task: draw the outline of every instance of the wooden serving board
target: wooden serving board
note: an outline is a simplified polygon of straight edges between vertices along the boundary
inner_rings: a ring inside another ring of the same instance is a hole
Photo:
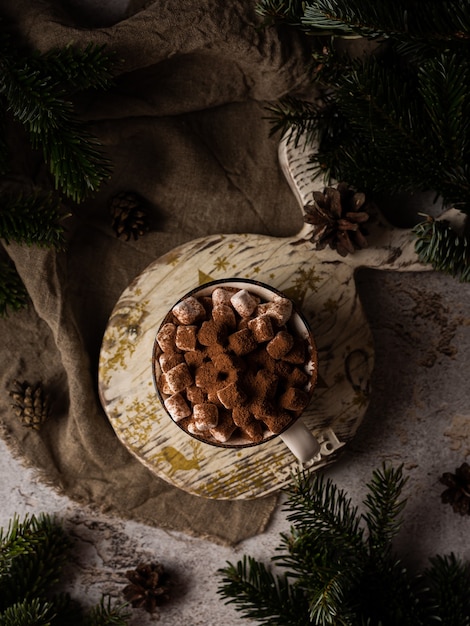
[[[380,215],[374,215],[368,225],[370,247],[344,258],[329,249],[317,253],[311,243],[297,243],[311,235],[311,227],[307,224],[297,236],[285,238],[271,237],[254,234],[221,234],[198,239],[178,247],[154,261],[124,291],[112,312],[104,335],[99,364],[99,388],[102,404],[117,435],[127,449],[159,477],[192,494],[216,499],[244,499],[261,497],[286,485],[299,463],[281,440],[276,438],[260,446],[237,450],[219,448],[192,439],[173,423],[161,406],[154,388],[152,374],[152,352],[156,332],[164,316],[178,298],[194,287],[215,279],[238,277],[259,280],[277,288],[296,302],[309,322],[316,340],[319,357],[319,380],[311,405],[304,415],[306,423],[322,444],[322,449],[312,466],[313,470],[335,461],[341,447],[353,438],[367,408],[374,357],[371,333],[355,288],[354,271],[361,266],[393,270],[420,271],[430,268],[419,263],[414,250],[414,241],[410,231],[391,227]],[[307,151],[282,141],[279,152],[281,165],[301,207],[309,201],[313,190],[323,188],[311,182]]]

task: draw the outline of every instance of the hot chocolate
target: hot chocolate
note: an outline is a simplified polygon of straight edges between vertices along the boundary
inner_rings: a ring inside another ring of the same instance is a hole
[[[210,295],[186,297],[174,306],[157,333],[155,354],[160,368],[157,385],[166,409],[174,421],[190,434],[210,443],[231,445],[233,441],[255,444],[288,428],[303,411],[310,401],[312,386],[312,374],[307,367],[312,361],[312,345],[292,322],[293,306],[291,301],[281,295],[274,295],[271,301],[262,301],[258,295],[248,289],[217,285]]]

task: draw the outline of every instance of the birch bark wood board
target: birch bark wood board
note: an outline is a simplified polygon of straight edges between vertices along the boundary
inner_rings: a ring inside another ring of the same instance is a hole
[[[317,252],[311,242],[302,242],[311,236],[312,226],[306,224],[296,236],[282,238],[251,234],[220,234],[197,239],[176,248],[152,262],[124,291],[113,310],[104,335],[99,364],[99,392],[104,409],[116,434],[126,448],[159,477],[190,493],[204,497],[222,499],[245,499],[261,497],[286,485],[300,464],[278,437],[258,446],[241,449],[224,449],[197,441],[185,434],[169,417],[160,403],[154,387],[152,372],[152,354],[156,332],[163,318],[175,302],[188,291],[211,280],[236,277],[253,279],[273,286],[296,302],[311,326],[317,345],[319,360],[319,379],[312,401],[302,418],[322,444],[322,450],[311,467],[312,471],[335,461],[341,450],[354,436],[367,409],[374,358],[372,336],[355,287],[354,272],[360,267],[400,271],[422,271],[430,268],[419,263],[410,230],[393,228],[376,212],[367,223],[369,247],[343,258],[330,248]],[[280,145],[279,154],[281,166],[302,209],[312,198],[312,191],[324,189],[320,182],[312,182],[308,150],[283,141]]]

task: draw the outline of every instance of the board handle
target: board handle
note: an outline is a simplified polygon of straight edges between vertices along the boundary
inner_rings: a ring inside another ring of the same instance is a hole
[[[416,237],[411,228],[401,228],[391,225],[376,207],[370,214],[370,220],[367,224],[369,246],[345,257],[341,257],[336,251],[329,248],[320,251],[315,250],[310,240],[314,227],[306,222],[300,231],[293,239],[295,244],[310,246],[315,254],[328,262],[342,261],[354,268],[364,267],[400,271],[428,271],[433,269],[432,265],[421,263],[415,249]],[[315,146],[301,138],[294,142],[287,134],[279,143],[278,154],[280,166],[303,214],[304,208],[311,201],[315,191],[323,191],[325,185],[320,176],[315,178],[315,167],[310,158],[315,153]],[[460,211],[449,209],[441,214],[437,219],[446,220],[458,231],[462,228],[464,216]]]

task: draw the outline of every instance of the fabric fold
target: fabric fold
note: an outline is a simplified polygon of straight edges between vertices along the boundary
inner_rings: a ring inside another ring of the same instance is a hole
[[[88,93],[77,99],[77,114],[90,122],[112,164],[112,174],[95,195],[79,206],[64,200],[73,216],[66,221],[67,247],[64,253],[13,244],[4,246],[28,289],[30,306],[1,320],[0,420],[6,439],[24,463],[37,469],[43,480],[71,498],[114,515],[230,544],[264,531],[276,504],[277,495],[248,501],[215,501],[192,496],[157,477],[127,451],[115,434],[101,406],[98,393],[98,362],[101,342],[111,311],[125,287],[155,259],[186,241],[216,233],[247,232],[281,237],[298,233],[303,219],[277,161],[278,137],[271,137],[266,102],[307,89],[309,50],[296,34],[260,26],[252,1],[183,0],[177,3],[154,2],[112,26],[92,29],[75,22],[65,8],[46,1],[4,0],[0,13],[7,17],[19,38],[42,52],[70,44],[103,44],[120,59],[114,87],[106,94]],[[15,379],[41,380],[52,398],[51,416],[39,432],[26,429],[12,413],[7,392]],[[144,201],[151,232],[138,239],[116,238],[108,206],[115,194],[123,190],[137,193]],[[32,186],[49,181],[46,168],[35,169],[28,160],[16,159],[17,174],[31,178]]]

